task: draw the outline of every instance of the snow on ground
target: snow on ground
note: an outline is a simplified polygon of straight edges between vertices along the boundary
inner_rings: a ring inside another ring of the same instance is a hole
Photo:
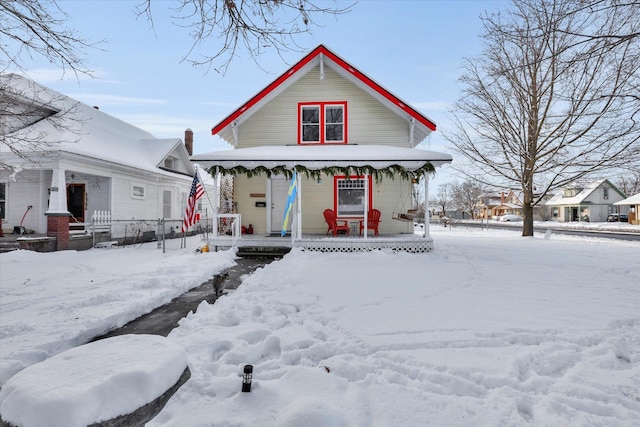
[[[529,425],[635,426],[640,424],[640,249],[639,243],[552,235],[521,238],[518,231],[496,231],[432,226],[436,250],[427,254],[376,252],[357,254],[322,254],[297,250],[253,273],[237,290],[211,305],[204,302],[168,336],[186,349],[192,376],[148,426],[422,426]],[[25,254],[2,255],[1,334],[3,367],[8,354],[26,364],[27,349],[50,349],[52,342],[74,345],[63,337],[84,335],[103,318],[118,318],[117,307],[107,314],[106,306],[150,305],[160,281],[180,283],[200,274],[205,277],[231,260],[227,252],[194,255],[192,251],[170,252],[155,269],[145,269],[145,263],[136,263],[136,250],[117,249],[92,253],[121,255],[119,263],[112,259],[108,269],[81,253]],[[47,329],[56,339],[35,331],[45,325],[35,321],[43,311],[55,312],[60,324]],[[255,365],[252,393],[241,393],[241,374],[244,364]],[[48,279],[76,273],[85,281],[58,281],[51,287],[40,269],[53,269]],[[101,279],[101,292],[91,291],[84,298],[76,294],[90,283],[89,276]],[[64,315],[65,297],[74,300],[76,306],[87,300],[86,313],[75,308]],[[110,299],[130,288],[137,297],[110,303]],[[43,291],[17,295],[34,281]],[[37,254],[39,262],[26,273],[22,272]],[[164,274],[149,277],[158,268]]]
[[[124,335],[101,340],[73,348],[23,370],[7,381],[0,391],[0,401],[2,405],[2,419],[18,426],[49,426],[82,427],[101,421],[110,420],[120,415],[131,413],[154,400],[177,383],[187,365],[186,351],[182,346],[164,337],[152,335]]]
[[[119,248],[43,253],[23,250],[0,254],[0,386],[22,369],[60,352],[84,343],[93,337],[125,324],[212,278],[214,274],[234,264],[232,252],[216,253],[195,253],[194,249],[202,244],[199,237],[190,237],[186,249],[181,249],[179,240],[167,241],[165,254],[155,243]]]

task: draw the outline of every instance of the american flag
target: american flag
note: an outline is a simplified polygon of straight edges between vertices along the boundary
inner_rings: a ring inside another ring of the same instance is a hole
[[[204,193],[204,189],[200,180],[196,171],[193,181],[189,195],[181,232],[185,233],[189,227],[195,224],[197,215],[197,200],[202,197]]]

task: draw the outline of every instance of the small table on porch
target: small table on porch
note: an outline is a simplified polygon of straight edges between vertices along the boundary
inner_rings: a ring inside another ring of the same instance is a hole
[[[357,237],[359,234],[359,221],[349,221],[349,228],[350,236],[353,237]]]

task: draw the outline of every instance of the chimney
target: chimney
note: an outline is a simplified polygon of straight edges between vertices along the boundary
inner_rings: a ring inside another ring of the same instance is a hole
[[[503,190],[501,193],[501,204],[504,204],[505,202],[505,194]]]
[[[189,128],[188,127],[185,131],[184,141],[186,149],[187,149],[189,156],[193,156],[193,131]]]

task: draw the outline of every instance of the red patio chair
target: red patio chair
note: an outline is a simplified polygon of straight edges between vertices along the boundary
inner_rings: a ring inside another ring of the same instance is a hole
[[[367,229],[373,229],[375,233],[375,236],[378,236],[378,229],[379,225],[381,216],[381,211],[377,209],[373,209],[369,211],[367,218]],[[364,229],[364,220],[360,220],[360,234],[362,234]]]
[[[326,209],[323,213],[325,220],[328,224],[328,228],[327,235],[331,231],[333,231],[333,235],[337,236],[339,231],[345,231],[348,236],[349,234],[349,227],[347,221],[342,220],[338,221],[336,218],[336,215],[334,211],[330,209]],[[338,224],[340,221],[343,225]]]

